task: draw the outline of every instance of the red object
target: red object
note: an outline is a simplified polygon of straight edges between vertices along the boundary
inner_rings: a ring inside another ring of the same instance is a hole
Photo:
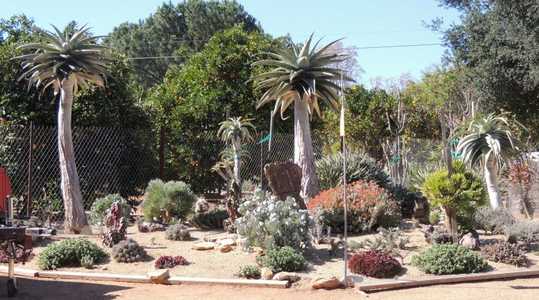
[[[5,211],[6,209],[5,204],[6,206],[6,198],[11,195],[12,189],[11,191],[11,186],[9,177],[7,175],[6,170],[2,167],[0,167],[0,211]]]

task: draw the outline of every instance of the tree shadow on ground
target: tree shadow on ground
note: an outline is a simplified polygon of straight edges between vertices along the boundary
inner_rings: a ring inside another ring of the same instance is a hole
[[[72,282],[56,280],[39,280],[23,278],[17,278],[18,292],[15,298],[7,298],[7,289],[6,287],[7,277],[1,275],[0,280],[0,299],[9,299],[28,300],[32,299],[51,300],[65,300],[69,299],[86,300],[107,300],[117,298],[113,295],[109,295],[110,293],[127,289],[131,287],[81,282]]]

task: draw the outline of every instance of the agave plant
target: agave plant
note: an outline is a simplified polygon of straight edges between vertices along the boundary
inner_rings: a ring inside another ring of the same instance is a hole
[[[497,176],[505,162],[513,153],[515,149],[513,134],[511,133],[509,123],[505,117],[489,114],[488,116],[473,121],[470,125],[468,129],[469,134],[462,138],[457,146],[457,151],[461,153],[464,162],[473,167],[482,166],[491,207],[496,210],[500,205],[500,197],[497,180]]]
[[[53,26],[55,32],[41,31],[43,38],[42,42],[26,44],[18,47],[27,53],[14,58],[22,61],[22,74],[18,80],[27,79],[29,89],[33,86],[44,91],[52,87],[55,96],[60,94],[60,102],[58,108],[58,144],[62,194],[64,202],[65,214],[65,231],[79,233],[88,225],[84,210],[78,174],[75,161],[71,128],[71,119],[73,100],[79,87],[87,87],[91,84],[103,87],[105,83],[108,59],[104,52],[104,47],[97,44],[97,37],[91,36],[88,27],[84,26],[74,29],[68,26],[62,32]]]
[[[338,40],[318,48],[319,41],[312,46],[312,34],[302,46],[294,45],[290,48],[274,53],[268,53],[269,58],[258,61],[255,65],[273,67],[271,71],[263,73],[253,78],[256,83],[256,88],[264,91],[256,107],[260,107],[271,102],[275,102],[273,114],[280,113],[281,118],[285,119],[285,112],[290,106],[294,105],[294,160],[302,169],[302,196],[311,197],[317,194],[319,190],[319,183],[316,175],[310,125],[310,116],[314,114],[321,115],[319,101],[327,101],[333,109],[338,109],[338,94],[339,88],[338,81],[354,81],[345,75],[343,70],[334,66],[348,58],[346,55],[333,52],[330,48],[340,40]]]

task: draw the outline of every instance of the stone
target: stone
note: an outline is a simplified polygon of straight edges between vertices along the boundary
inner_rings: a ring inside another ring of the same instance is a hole
[[[148,272],[147,276],[149,277],[152,283],[161,284],[166,284],[168,283],[168,279],[170,276],[169,270],[167,269],[157,269],[159,270],[155,270]]]
[[[272,280],[273,278],[273,273],[271,269],[266,267],[264,267],[260,269],[261,274],[261,278],[265,280]]]
[[[360,276],[356,275],[348,275],[345,280],[344,276],[340,278],[341,286],[346,287],[353,287],[357,284],[362,282],[363,280],[364,279]]]
[[[167,228],[163,225],[158,223],[142,221],[143,222],[138,222],[137,225],[139,232],[144,233],[150,232],[165,231],[166,229]]]
[[[284,162],[276,162],[264,165],[264,173],[268,181],[268,184],[272,190],[274,195],[276,195],[279,199],[284,201],[289,196],[294,197],[300,209],[307,209],[304,200],[300,197],[301,187],[302,170],[300,166],[290,161],[286,161]]]
[[[195,243],[192,247],[193,250],[198,250],[202,251],[207,250],[211,250],[215,248],[216,246],[216,244],[212,242],[198,242],[200,243]]]
[[[476,250],[479,249],[480,242],[478,236],[472,232],[470,232],[466,234],[459,240],[459,244],[462,245],[462,246],[472,250]]]
[[[326,290],[336,289],[342,287],[342,285],[341,281],[334,276],[326,278],[316,278],[311,281],[311,285],[313,289],[328,289]]]
[[[273,277],[272,280],[284,281],[288,281],[290,283],[294,283],[300,280],[301,280],[301,278],[297,273],[283,272],[278,272],[280,273],[276,273]]]
[[[264,256],[265,254],[264,248],[263,250],[261,247],[253,247],[253,251],[256,255],[257,256]]]
[[[227,253],[233,250],[233,246],[231,245],[223,245],[219,247],[220,252],[225,253]]]
[[[195,204],[195,213],[203,213],[208,211],[209,209],[209,204],[205,199],[201,198],[197,200]]]
[[[218,244],[221,246],[236,246],[236,241],[232,239],[228,238],[226,239],[222,239],[217,241],[217,245]]]

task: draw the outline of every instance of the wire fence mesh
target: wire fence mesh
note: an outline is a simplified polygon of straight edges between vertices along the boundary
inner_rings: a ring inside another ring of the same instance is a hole
[[[151,179],[159,177],[159,167],[156,138],[151,133],[123,128],[75,127],[73,131],[73,141],[77,166],[85,209],[89,210],[96,198],[117,192],[126,198],[140,197],[144,192],[144,188]],[[60,176],[57,143],[56,128],[51,126],[12,126],[0,125],[0,165],[6,169],[11,181],[16,212],[19,217],[35,216],[44,221],[63,222],[63,202],[60,189]],[[198,192],[221,192],[224,188],[224,183],[210,169],[218,160],[221,152],[225,146],[211,131],[199,134],[197,139],[179,142],[178,147],[167,149],[165,168],[168,175],[166,180],[183,180],[197,187]],[[252,143],[244,145],[245,153],[241,170],[242,178],[258,185],[263,175],[263,164],[275,161],[292,160],[294,152],[294,139],[292,134],[274,134],[272,142],[272,150],[268,152],[268,142],[262,140],[266,134],[260,133]],[[316,159],[322,156],[322,141],[313,135],[313,145]],[[192,175],[197,172],[203,174],[198,177]],[[178,171],[183,168],[185,172]]]

